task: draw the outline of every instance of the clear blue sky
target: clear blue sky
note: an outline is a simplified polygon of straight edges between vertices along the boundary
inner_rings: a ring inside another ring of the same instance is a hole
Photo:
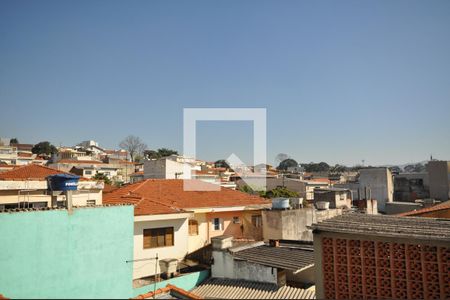
[[[367,164],[405,163],[426,160],[431,153],[437,158],[450,159],[450,1],[170,1],[4,1],[0,1],[0,137],[18,137],[21,142],[48,140],[56,144],[71,145],[86,139],[96,139],[102,146],[115,147],[128,133],[140,136],[151,148],[166,147],[182,150],[182,115],[184,107],[264,107],[268,113],[268,159],[270,163],[279,152],[287,153],[300,162],[323,161],[353,165],[365,159]],[[251,122],[202,122],[198,127],[198,152],[202,159],[213,160],[234,152],[248,162],[251,151]]]

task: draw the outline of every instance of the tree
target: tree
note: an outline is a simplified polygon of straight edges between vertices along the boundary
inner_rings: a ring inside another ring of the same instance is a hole
[[[301,164],[301,165],[305,170],[305,172],[326,172],[330,170],[330,166],[326,163],[325,162],[315,163],[312,162],[308,164]]]
[[[274,189],[269,191],[264,191],[260,192],[260,196],[266,198],[276,198],[280,197],[285,198],[295,198],[299,197],[299,194],[296,192],[288,190],[286,187],[278,187]]]
[[[32,149],[32,153],[37,154],[44,154],[49,155],[58,153],[58,151],[56,147],[50,144],[50,142],[46,141],[42,141],[44,142],[39,142],[39,143],[34,145]]]
[[[226,160],[220,159],[222,160],[217,160],[214,164],[215,167],[218,168],[223,168],[230,169],[230,167],[228,163],[227,164]]]
[[[10,145],[15,144],[19,144],[19,142],[17,138],[11,138],[10,141]]]
[[[282,170],[286,171],[289,167],[297,167],[298,165],[298,163],[293,159],[289,158],[282,161],[277,168],[278,170]]]
[[[101,180],[106,184],[112,185],[112,181],[108,178],[106,174],[102,173],[98,173],[98,171],[93,177],[93,179],[97,180]]]
[[[138,155],[142,154],[147,147],[147,145],[146,144],[142,142],[140,138],[132,135],[128,135],[121,143],[120,141],[119,147],[122,149],[127,150],[130,155],[131,161],[134,161],[135,156]]]
[[[144,153],[144,157],[146,157],[148,159],[156,159],[173,155],[178,155],[178,151],[169,149],[167,148],[160,148],[155,151],[156,150],[145,150]]]

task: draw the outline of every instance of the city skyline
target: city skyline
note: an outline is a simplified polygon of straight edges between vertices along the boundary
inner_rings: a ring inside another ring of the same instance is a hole
[[[323,161],[333,164],[357,165],[364,159],[367,165],[403,164],[427,160],[431,155],[439,159],[450,159],[450,142],[448,138],[450,99],[450,3],[438,0],[431,6],[419,1],[382,1],[371,3],[348,2],[332,3],[284,2],[282,6],[272,2],[230,2],[226,4],[201,2],[197,5],[160,2],[111,3],[106,8],[102,3],[81,2],[76,7],[66,3],[46,1],[24,5],[19,1],[0,3],[0,66],[0,137],[18,137],[21,142],[36,143],[43,140],[70,146],[87,139],[94,139],[107,148],[117,148],[120,141],[129,134],[141,137],[150,148],[169,147],[182,152],[182,116],[184,108],[267,108],[267,159],[270,164],[278,153],[286,153],[300,162]],[[250,124],[223,124],[199,125],[199,154],[207,160],[221,158],[235,152],[248,161],[252,150],[249,142]]]

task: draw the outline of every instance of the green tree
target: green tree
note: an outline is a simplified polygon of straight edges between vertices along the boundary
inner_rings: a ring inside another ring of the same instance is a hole
[[[215,167],[218,168],[223,168],[230,169],[230,167],[228,163],[227,164],[226,160],[220,159],[222,160],[217,160],[214,164]]]
[[[178,151],[166,148],[160,148],[155,151],[156,150],[145,150],[144,153],[144,157],[146,157],[148,159],[156,159],[173,155],[178,155]]]
[[[44,154],[49,155],[58,153],[58,151],[56,147],[51,144],[47,141],[42,141],[44,142],[38,142],[40,143],[34,145],[32,149],[32,153],[37,154]]]
[[[274,189],[269,191],[264,191],[260,192],[260,196],[266,198],[276,198],[280,197],[285,198],[295,198],[299,197],[299,194],[296,192],[288,190],[286,187],[278,187]]]
[[[19,142],[17,138],[11,138],[10,141],[10,145],[15,144],[19,144]]]
[[[325,162],[315,163],[311,162],[311,163],[300,164],[304,168],[305,172],[326,172],[330,170],[330,166]]]
[[[102,173],[98,173],[98,171],[93,177],[93,179],[97,180],[101,180],[106,184],[112,185],[112,181],[107,177],[108,176]]]
[[[298,165],[298,163],[293,159],[289,158],[280,162],[279,166],[277,168],[278,170],[282,170],[285,171],[290,167],[297,167]]]

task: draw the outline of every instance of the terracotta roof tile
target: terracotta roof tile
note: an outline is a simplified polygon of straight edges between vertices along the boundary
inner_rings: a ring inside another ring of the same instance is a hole
[[[444,210],[449,210],[450,208],[450,200],[427,208],[423,208],[418,210],[406,212],[398,214],[398,216],[419,216],[426,213]]]
[[[166,179],[149,179],[133,184],[129,185],[108,193],[103,196],[103,203],[109,203],[113,204],[122,203],[135,204],[135,215],[146,215],[183,212],[190,209],[197,208],[224,207],[262,205],[268,205],[270,202],[257,196],[250,195],[239,191],[220,187],[220,191],[184,191],[184,180],[178,179],[164,180]],[[196,180],[197,184],[205,185],[205,187],[211,187],[212,184]]]
[[[142,294],[132,299],[146,299],[153,298],[157,295],[161,294],[172,293],[174,292],[180,295],[185,299],[194,299],[192,300],[199,299],[204,299],[191,292],[189,292],[176,286],[169,284],[164,288],[160,288],[153,292],[153,291],[147,292],[149,293]]]
[[[27,165],[18,167],[12,170],[0,173],[0,180],[14,180],[18,181],[27,180],[46,180],[46,176],[47,177],[51,175],[62,174],[71,174],[66,172],[60,171],[55,169],[40,165],[32,164]],[[88,180],[85,178],[80,178],[80,180]]]

